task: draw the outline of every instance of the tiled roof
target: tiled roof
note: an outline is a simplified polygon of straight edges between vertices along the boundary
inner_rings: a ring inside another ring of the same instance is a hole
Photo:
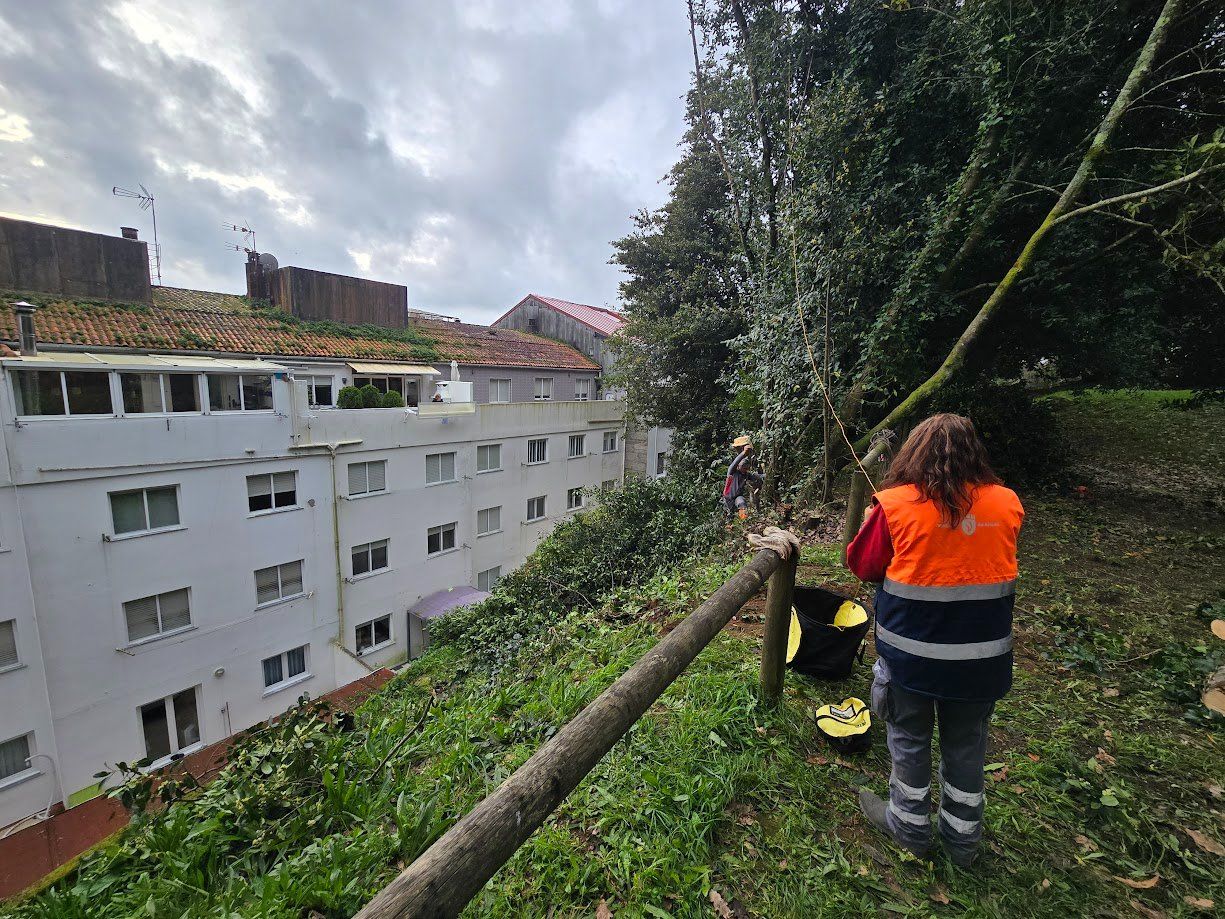
[[[606,336],[616,333],[623,327],[625,319],[623,314],[615,310],[532,294],[523,299],[531,298],[582,323],[597,332]],[[522,301],[505,314],[503,318],[524,301]]]
[[[40,306],[34,318],[39,340],[51,344],[97,348],[124,348],[146,351],[198,351],[245,355],[403,361],[446,361],[494,366],[587,370],[599,370],[598,365],[568,345],[527,333],[456,322],[413,318],[409,329],[349,333],[335,324],[316,324],[254,308],[243,296],[167,287],[153,288],[153,305],[64,300],[51,295],[24,295]],[[16,342],[15,319],[11,310],[0,308],[0,341]]]

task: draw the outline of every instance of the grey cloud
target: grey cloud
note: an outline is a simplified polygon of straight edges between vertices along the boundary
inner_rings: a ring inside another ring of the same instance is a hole
[[[146,182],[157,194],[166,283],[234,290],[242,286],[241,256],[225,249],[224,222],[251,220],[262,247],[289,263],[406,283],[414,306],[488,321],[529,290],[597,303],[615,303],[618,274],[608,263],[610,240],[628,232],[632,212],[661,203],[666,190],[657,182],[676,156],[687,76],[684,4],[652,0],[525,4],[418,1],[398,4],[270,3],[253,5],[0,0],[0,16],[21,40],[0,43],[0,110],[27,118],[32,137],[24,142],[0,142],[0,210],[113,232],[120,223],[149,227],[131,203],[110,198],[110,185]]]

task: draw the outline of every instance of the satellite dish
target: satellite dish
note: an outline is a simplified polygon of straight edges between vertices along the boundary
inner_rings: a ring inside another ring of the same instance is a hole
[[[279,266],[278,260],[271,253],[259,253],[258,256],[259,263],[269,272],[278,270]]]

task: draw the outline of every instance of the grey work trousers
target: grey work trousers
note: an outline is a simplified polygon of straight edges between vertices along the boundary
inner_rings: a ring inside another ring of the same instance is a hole
[[[938,700],[906,691],[891,682],[887,664],[879,658],[873,668],[872,711],[886,723],[888,746],[892,760],[886,821],[895,839],[911,849],[923,851],[932,845],[931,813],[932,745],[934,727],[939,724],[941,761],[938,775],[942,790],[938,819],[945,848],[966,853],[975,851],[981,838],[984,803],[984,770],[989,721],[995,704],[991,702],[955,702]]]

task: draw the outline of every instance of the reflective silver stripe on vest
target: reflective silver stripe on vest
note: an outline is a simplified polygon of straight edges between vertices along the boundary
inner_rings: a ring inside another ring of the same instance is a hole
[[[887,577],[882,586],[884,590],[893,595],[904,599],[938,601],[979,600],[997,599],[1015,594],[1016,579],[994,583],[951,586],[922,586],[901,583]]]
[[[895,634],[879,624],[879,619],[875,630],[878,639],[899,650],[921,657],[940,660],[968,660],[992,658],[1006,653],[1013,648],[1013,636],[990,641],[961,643],[935,643],[916,640]]]

